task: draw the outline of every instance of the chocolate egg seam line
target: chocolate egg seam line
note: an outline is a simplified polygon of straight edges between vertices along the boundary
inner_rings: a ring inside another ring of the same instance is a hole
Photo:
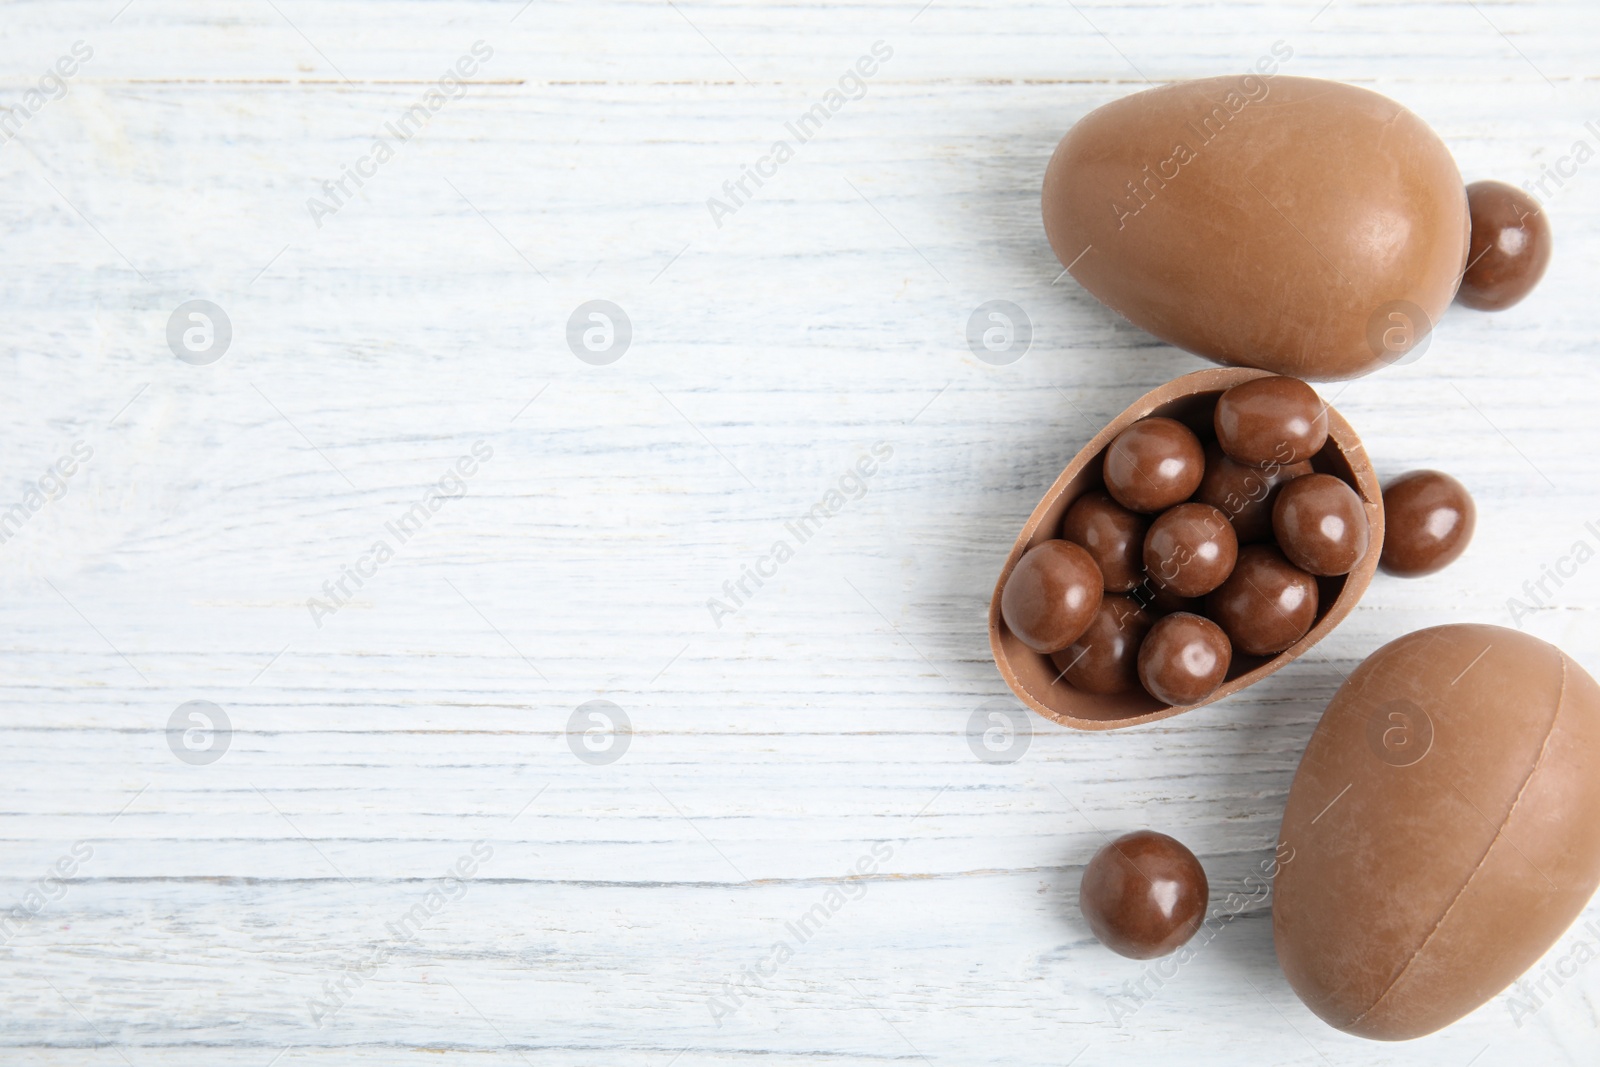
[[[1421,960],[1476,877],[1484,870],[1497,845],[1503,840],[1520,855],[1521,851],[1505,833],[1505,829],[1544,762],[1558,720],[1564,708],[1569,675],[1567,658],[1564,654],[1559,656],[1561,682],[1539,751],[1484,851],[1443,910],[1433,926],[1389,982],[1379,993],[1371,1005],[1347,1023],[1346,1028],[1354,1027],[1379,1010],[1390,995],[1403,981],[1413,966]],[[1535,871],[1540,870],[1525,856],[1521,856]],[[1544,872],[1538,871],[1546,881],[1551,881]],[[1470,806],[1477,807],[1462,793]]]

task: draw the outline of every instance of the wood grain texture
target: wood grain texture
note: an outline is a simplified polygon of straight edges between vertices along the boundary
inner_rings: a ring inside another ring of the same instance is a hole
[[[998,566],[1040,493],[1103,422],[1154,385],[1203,364],[1128,327],[1057,273],[1036,209],[1044,160],[1076,116],[1152,81],[1244,70],[1280,39],[1295,49],[1286,72],[1351,80],[1399,98],[1439,130],[1469,179],[1534,180],[1593,132],[1600,12],[1590,3],[1015,3],[465,2],[16,0],[0,13],[0,100],[15,105],[80,40],[94,56],[0,148],[5,323],[1,513],[81,440],[94,454],[0,549],[0,903],[52,897],[0,938],[0,1057],[6,1064],[682,1064],[1591,1063],[1600,1034],[1600,962],[1568,970],[1598,904],[1534,972],[1544,1006],[1522,1019],[1504,996],[1442,1034],[1403,1046],[1375,1046],[1326,1029],[1293,998],[1272,956],[1268,902],[1250,900],[1176,976],[1156,978],[1096,945],[1075,908],[1081,867],[1108,834],[1152,825],[1195,848],[1221,901],[1268,861],[1299,752],[1344,672],[1390,637],[1437,622],[1512,622],[1506,603],[1600,526],[1593,293],[1600,241],[1592,161],[1548,198],[1558,244],[1549,278],[1522,306],[1495,317],[1454,309],[1421,361],[1324,392],[1359,431],[1382,476],[1435,465],[1468,483],[1481,509],[1477,539],[1459,564],[1425,581],[1377,580],[1351,618],[1303,661],[1218,706],[1129,733],[1073,734],[1040,720],[1019,762],[986,764],[967,745],[972,712],[1004,692],[985,643],[984,613]],[[894,50],[867,86],[720,228],[705,206],[878,40]],[[320,228],[305,206],[480,39],[494,51],[477,76]],[[494,454],[335,614],[316,625],[306,607],[481,440]],[[720,627],[706,608],[881,441],[893,456]],[[1582,567],[1520,623],[1600,670],[1600,567]],[[990,298],[1024,306],[1035,328],[1029,354],[1004,368],[976,360],[963,339],[969,312]],[[191,367],[166,348],[168,317],[193,297],[225,307],[235,339],[219,363]],[[619,363],[591,367],[567,350],[567,317],[591,298],[623,306],[635,337]],[[569,747],[568,718],[593,698],[624,707],[635,731],[620,761],[591,766]],[[187,700],[214,700],[233,724],[226,753],[203,767],[176,759],[165,727]],[[445,875],[478,841],[493,854],[461,883]],[[62,882],[37,885],[74,848],[91,853]],[[1141,979],[1151,993],[1130,1019],[1113,1010]],[[803,944],[787,929],[824,910]],[[422,905],[414,937],[389,932]],[[339,1010],[313,1018],[341,980]]]

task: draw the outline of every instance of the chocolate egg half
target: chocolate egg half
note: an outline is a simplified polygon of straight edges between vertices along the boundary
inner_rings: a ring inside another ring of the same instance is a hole
[[[1219,363],[1256,367],[1305,379],[1349,379],[1396,361],[1421,341],[1451,302],[1466,263],[1470,226],[1465,187],[1447,147],[1421,119],[1401,105],[1370,90],[1319,79],[1249,75],[1183,82],[1136,93],[1090,112],[1067,133],[1048,164],[1043,187],[1043,220],[1051,248],[1080,284],[1103,303],[1161,339]]]
[[[1029,549],[1060,535],[1064,515],[1077,499],[1102,489],[1103,459],[1111,445],[1126,428],[1153,415],[1192,426],[1210,426],[1217,398],[1231,386],[1266,376],[1267,372],[1245,368],[1208,368],[1177,378],[1145,394],[1114,418],[1072,458],[1025,522],[1003,566],[989,608],[989,638],[995,662],[1005,683],[1026,706],[1062,725],[1085,730],[1105,730],[1138,725],[1181,714],[1236,693],[1286,665],[1317,643],[1349,614],[1371,582],[1382,548],[1384,524],[1380,484],[1357,434],[1333,407],[1327,410],[1329,437],[1310,465],[1315,471],[1332,474],[1348,482],[1363,499],[1373,547],[1347,575],[1318,579],[1318,604],[1312,628],[1282,652],[1257,656],[1234,650],[1224,683],[1195,705],[1166,705],[1138,687],[1115,693],[1084,692],[1063,680],[1062,665],[1030,648],[1006,624],[1002,608],[1003,592],[1009,578]],[[1198,601],[1163,604],[1159,610],[1202,610]]]
[[[1541,957],[1582,911],[1600,878],[1600,686],[1561,650],[1522,632],[1488,625],[1451,625],[1422,630],[1395,640],[1369,656],[1339,689],[1312,735],[1291,788],[1280,835],[1282,862],[1274,879],[1273,925],[1278,957],[1291,986],[1312,1011],[1338,1029],[1367,1038],[1403,1041],[1439,1030],[1487,1002]]]

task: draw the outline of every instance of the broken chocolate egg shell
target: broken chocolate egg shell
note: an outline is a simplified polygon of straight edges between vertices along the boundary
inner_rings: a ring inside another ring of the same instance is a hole
[[[1380,557],[1384,526],[1380,482],[1355,431],[1331,406],[1328,410],[1329,437],[1323,448],[1311,461],[1314,470],[1335,475],[1352,486],[1361,500],[1370,526],[1371,549],[1348,575],[1318,579],[1319,606],[1317,619],[1305,635],[1282,653],[1268,657],[1236,654],[1224,683],[1199,704],[1167,706],[1141,689],[1103,696],[1076,690],[1062,679],[1049,657],[1032,651],[1006,629],[1000,611],[1001,592],[1013,568],[1030,547],[1058,537],[1064,512],[1082,494],[1103,488],[1101,456],[1118,434],[1138,420],[1153,415],[1176,419],[1189,425],[1206,425],[1218,396],[1229,387],[1270,373],[1250,368],[1216,368],[1187,374],[1147,393],[1110,422],[1071,460],[1026,521],[999,575],[989,611],[990,642],[996,664],[1007,685],[1026,706],[1057,723],[1077,729],[1106,730],[1152,722],[1201,707],[1236,693],[1293,661],[1318,642],[1349,614],[1369,585]]]

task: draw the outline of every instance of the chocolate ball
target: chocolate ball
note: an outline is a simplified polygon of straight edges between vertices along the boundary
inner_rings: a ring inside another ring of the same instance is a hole
[[[1104,458],[1104,478],[1107,490],[1118,503],[1136,512],[1158,512],[1188,499],[1198,486],[1204,471],[1204,452],[1198,437],[1182,423],[1163,417],[1147,417],[1129,426],[1109,445]]]
[[[1191,851],[1170,836],[1147,830],[1126,834],[1100,849],[1087,865],[1080,887],[1079,906],[1094,935],[1111,950],[1132,959],[1150,959],[1168,954],[1185,944],[1201,926],[1209,898],[1209,886],[1203,867]]]
[[[1478,181],[1466,187],[1471,227],[1467,266],[1455,298],[1461,303],[1477,310],[1498,311],[1511,307],[1523,299],[1541,279],[1548,265],[1553,242],[1548,219],[1531,195],[1511,185],[1496,181]]]
[[[1385,572],[1402,577],[1418,577],[1436,572],[1454,561],[1466,550],[1475,528],[1475,505],[1466,488],[1451,476],[1435,470],[1421,470],[1404,474],[1383,490],[1386,532],[1379,563]]]
[[[1138,669],[1140,681],[1150,695],[1167,704],[1175,706],[1195,704],[1205,699],[1224,681],[1231,662],[1231,642],[1220,626],[1199,614],[1180,612],[1163,617],[1154,623],[1139,650]]]
[[[1081,691],[1097,694],[1113,694],[1134,690],[1139,684],[1137,665],[1139,648],[1151,625],[1151,617],[1132,596],[1106,595],[1087,630],[1070,646],[1052,655],[1052,661],[1067,683]]]
[[[1212,505],[1227,515],[1241,544],[1269,540],[1272,536],[1272,507],[1281,486],[1294,478],[1313,472],[1309,460],[1288,465],[1274,464],[1259,468],[1240,463],[1228,457],[1215,441],[1206,443],[1206,471],[1194,496],[1194,501]]]
[[[1290,562],[1313,575],[1333,576],[1347,574],[1365,555],[1369,545],[1370,529],[1362,502],[1353,489],[1341,479],[1329,474],[1313,473],[1294,480],[1281,488],[1271,517],[1278,545]]]
[[[1146,580],[1132,593],[1151,615],[1156,618],[1177,612],[1190,612],[1198,614],[1203,612],[1204,602],[1203,598],[1193,598],[1181,597],[1169,589],[1163,587],[1147,576]]]
[[[1224,629],[1236,649],[1250,655],[1275,655],[1292,645],[1308,632],[1317,617],[1318,589],[1315,578],[1289,562],[1278,548],[1265,545],[1249,545],[1242,548],[1232,574],[1207,600],[1207,613]]]
[[[1144,544],[1143,557],[1145,568],[1154,584],[1166,588],[1179,597],[1198,597],[1217,589],[1232,571],[1238,552],[1238,541],[1234,529],[1222,511],[1208,504],[1191,502],[1178,505],[1161,514],[1151,525]]]
[[[1007,579],[1001,597],[1002,616],[1008,629],[1029,648],[1047,654],[1061,650],[1080,637],[1093,619],[1103,597],[1103,579],[1093,559],[1083,547],[1063,540],[1048,540],[1025,552]]]
[[[1142,550],[1149,519],[1121,506],[1106,492],[1098,490],[1083,494],[1069,506],[1063,519],[1061,537],[1084,547],[1100,568],[1107,592],[1127,593],[1143,579]]]
[[[1253,466],[1285,465],[1308,460],[1323,448],[1328,434],[1327,407],[1313,388],[1297,378],[1274,376],[1254,379],[1229,388],[1218,399],[1213,418],[1217,440],[1226,454],[1238,462]]]

